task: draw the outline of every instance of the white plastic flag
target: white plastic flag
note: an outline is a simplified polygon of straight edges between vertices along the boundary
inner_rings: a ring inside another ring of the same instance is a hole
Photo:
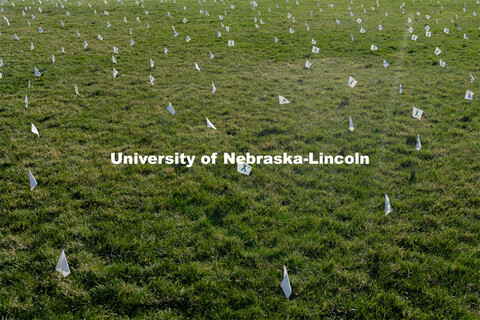
[[[414,41],[417,41],[418,37],[419,36],[414,35],[413,34],[411,39]]]
[[[274,37],[274,42],[277,43],[278,43],[278,38],[276,37]]]
[[[38,130],[32,122],[31,124],[31,132],[37,135],[37,137],[39,137],[39,133]]]
[[[84,40],[84,46],[82,47],[86,48],[88,45],[88,44],[86,40]]]
[[[384,68],[387,68],[389,65],[386,60],[383,60],[383,64]]]
[[[15,33],[14,35],[14,40],[18,41],[19,39],[17,35]]]
[[[279,104],[289,104],[290,102],[284,97],[279,95],[278,97],[279,99]]]
[[[473,100],[473,97],[474,93],[468,90],[467,89],[465,96],[465,100]]]
[[[118,76],[118,71],[114,68],[113,69],[113,78],[116,78],[117,74]]]
[[[78,96],[79,94],[78,87],[75,83],[75,92]]]
[[[469,74],[470,78],[470,82],[473,83],[475,79],[474,78],[470,72]]]
[[[349,130],[353,132],[354,131],[354,127],[353,122],[351,116],[349,118]]]
[[[374,51],[378,50],[378,47],[372,44],[371,46],[371,50]]]
[[[175,111],[172,106],[170,102],[169,103],[167,109],[173,116],[175,113]]]
[[[399,86],[399,94],[402,94],[403,92],[403,88],[401,83]]]
[[[191,39],[187,34],[185,42],[186,40],[187,44]]]
[[[416,143],[416,149],[417,151],[421,149],[420,135],[418,133]]]
[[[284,276],[280,286],[281,286],[282,289],[286,297],[288,298],[291,296],[292,290],[286,266],[284,266]]]
[[[195,68],[197,71],[201,71],[201,70],[196,62],[195,63]]]
[[[443,62],[440,58],[440,66],[444,68],[445,68],[446,65],[445,62]]]
[[[438,56],[442,51],[437,47],[435,50],[434,54],[435,52],[435,56],[436,54]]]
[[[421,110],[415,107],[413,107],[412,115],[413,117],[418,119],[419,120],[421,119],[423,112],[423,110]]]
[[[151,85],[154,85],[155,78],[151,75],[149,76]]]
[[[30,186],[31,191],[33,191],[33,189],[37,186],[37,182],[34,177],[30,170],[28,170]]]
[[[310,68],[312,65],[312,63],[308,60],[307,59],[305,66],[305,68]]]
[[[31,44],[30,50],[33,51],[34,50],[34,46],[32,41]]]
[[[99,34],[97,35],[99,40],[103,40],[103,37]]]
[[[390,201],[386,193],[385,194],[385,216],[386,216],[393,211],[392,210],[392,209]]]
[[[425,35],[427,37],[431,37],[431,32],[429,31],[427,31]]]
[[[36,76],[40,77],[41,75],[41,74],[37,68],[35,66],[34,68],[34,72],[35,76]]]
[[[116,64],[117,64],[116,58],[113,56],[112,57],[112,62]]]
[[[319,48],[314,46],[312,48],[312,53],[317,53],[318,55],[319,51]]]
[[[118,54],[119,50],[118,48],[114,46],[113,49],[114,53],[117,54]]]
[[[233,47],[234,45],[234,40],[228,40],[228,46]]]
[[[354,78],[350,76],[348,81],[348,85],[353,88],[357,83],[357,82]]]
[[[154,62],[150,57],[150,67],[153,68],[154,68]]]
[[[28,107],[28,97],[26,94],[25,99],[25,105],[27,109]]]
[[[70,270],[67,261],[64,251],[63,249],[58,260],[56,267],[56,271],[60,272],[63,276],[64,277],[68,276],[70,274]]]
[[[52,64],[55,63],[55,57],[53,53],[52,56]]]
[[[237,171],[245,175],[249,175],[251,172],[251,168],[253,168],[249,165],[244,163],[238,163],[237,166]]]
[[[216,89],[215,85],[214,84],[212,80],[212,93],[215,93]]]
[[[216,130],[216,127],[212,124],[208,118],[206,118],[207,123],[207,127],[214,128],[212,129]]]
[[[214,57],[214,56],[212,52],[210,52],[209,55],[210,59],[213,59]]]

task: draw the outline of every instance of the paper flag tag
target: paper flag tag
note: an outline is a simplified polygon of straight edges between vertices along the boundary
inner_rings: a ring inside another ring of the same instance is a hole
[[[237,166],[237,171],[245,175],[250,175],[251,169],[252,167],[250,165],[242,163],[238,163]]]
[[[468,90],[467,89],[465,96],[465,100],[473,100],[473,97],[474,93]]]
[[[279,101],[279,104],[288,104],[290,103],[287,99],[282,96],[279,95],[278,97]]]
[[[37,137],[39,137],[39,133],[38,130],[32,122],[31,124],[31,132],[37,135]]]
[[[421,119],[423,112],[423,110],[421,110],[415,107],[413,107],[412,115],[413,117],[418,119],[419,120]]]
[[[349,86],[353,88],[357,83],[357,82],[353,77],[349,77],[348,84]]]

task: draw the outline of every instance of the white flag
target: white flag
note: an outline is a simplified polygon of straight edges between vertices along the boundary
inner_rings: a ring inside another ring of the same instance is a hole
[[[201,70],[196,62],[195,63],[195,68],[197,71],[201,71]]]
[[[286,297],[288,298],[291,296],[292,290],[286,266],[284,266],[284,275],[283,279],[281,283],[281,287]]]
[[[212,52],[210,52],[209,55],[210,59],[213,59],[214,57],[214,56]]]
[[[36,76],[40,77],[41,75],[41,74],[37,68],[35,66],[34,68],[34,72],[35,76]]]
[[[170,102],[169,103],[167,109],[173,116],[175,113],[175,111],[172,106]]]
[[[234,40],[228,40],[228,46],[233,47],[234,45]]]
[[[84,47],[85,49],[88,45],[87,41],[85,39],[84,41]]]
[[[319,51],[319,48],[314,46],[312,48],[312,53],[317,53],[318,55]]]
[[[440,66],[444,68],[445,68],[446,65],[445,62],[443,62],[440,58]]]
[[[151,85],[154,85],[155,78],[151,75],[148,77],[150,77],[150,81]]]
[[[305,66],[306,68],[310,68],[312,65],[312,63],[308,60],[307,59]]]
[[[473,97],[474,93],[468,90],[467,89],[465,96],[465,100],[473,100]]]
[[[185,42],[186,40],[187,44],[191,39],[187,34]]]
[[[64,277],[68,276],[70,274],[70,270],[68,265],[64,251],[62,249],[62,251],[56,266],[56,271],[60,272],[63,276]]]
[[[116,78],[117,74],[118,76],[118,71],[114,68],[113,69],[113,78]]]
[[[470,82],[473,83],[475,79],[474,78],[470,72],[469,74],[470,78]]]
[[[31,44],[31,46],[30,50],[33,51],[34,50],[34,46],[32,41]]]
[[[208,118],[206,118],[207,123],[207,127],[214,128],[212,129],[216,130],[216,127],[212,124]]]
[[[113,49],[114,53],[118,54],[119,49],[118,48],[114,46]]]
[[[153,68],[154,68],[154,62],[150,57],[150,67]]]
[[[414,35],[413,34],[411,39],[414,41],[417,41],[418,37],[419,36]]]
[[[392,209],[390,201],[386,193],[385,194],[385,216],[386,216],[393,211],[392,210]]]
[[[371,46],[371,50],[374,51],[378,50],[378,47],[372,44]]]
[[[216,92],[216,88],[212,80],[212,93],[215,93]]]
[[[384,68],[387,68],[389,65],[386,60],[383,60],[383,64]]]
[[[37,135],[37,137],[39,137],[39,133],[37,129],[33,123],[31,123],[31,132]]]
[[[75,92],[78,96],[79,94],[79,93],[77,85],[75,83]]]
[[[354,78],[350,76],[348,81],[348,85],[353,88],[357,83],[357,82]]]
[[[27,109],[28,107],[28,97],[26,93],[25,100],[25,105]]]
[[[250,165],[243,163],[238,163],[237,166],[237,171],[245,175],[249,175],[252,167]]]
[[[114,56],[112,56],[112,62],[116,64],[117,64],[117,62]]]
[[[435,56],[436,54],[438,56],[442,51],[437,47],[435,50],[434,54],[435,52]]]
[[[33,191],[37,185],[37,179],[36,181],[31,171],[29,169],[28,171],[28,178],[30,181],[30,191]]]
[[[53,53],[52,56],[52,63],[55,63],[55,57]]]
[[[282,96],[279,95],[278,97],[279,99],[279,104],[288,104],[290,103],[287,99]]]
[[[277,43],[278,42],[278,38],[276,37],[274,37],[274,42]]]
[[[420,135],[418,133],[416,143],[416,149],[417,151],[421,149]]]
[[[415,119],[416,118],[420,120],[422,116],[423,112],[423,111],[415,107],[413,107],[412,115]]]
[[[354,131],[354,127],[353,122],[351,116],[349,118],[349,130],[353,132]]]

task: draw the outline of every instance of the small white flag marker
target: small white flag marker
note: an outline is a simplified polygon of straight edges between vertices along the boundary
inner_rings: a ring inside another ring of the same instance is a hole
[[[212,93],[215,93],[216,92],[216,88],[212,80]]]
[[[34,72],[35,76],[36,76],[40,77],[41,75],[41,74],[37,68],[35,66],[34,68]]]
[[[195,61],[195,68],[197,71],[201,71],[201,70],[197,63]]]
[[[234,40],[228,40],[228,46],[233,47],[234,45]]]
[[[37,182],[34,177],[30,170],[28,170],[30,186],[31,191],[33,191],[33,189],[37,186]]]
[[[175,111],[172,106],[170,102],[169,103],[167,109],[173,116],[175,113]]]
[[[216,130],[216,127],[212,124],[208,118],[206,118],[207,123],[207,127],[214,128],[212,129]]]
[[[418,133],[416,143],[416,149],[417,151],[421,149],[422,146],[420,140],[420,136]]]
[[[349,130],[353,132],[354,131],[354,127],[353,122],[351,116],[349,118]]]
[[[31,124],[31,132],[37,135],[37,137],[39,137],[39,133],[38,130],[32,122]]]
[[[70,274],[70,270],[67,261],[64,251],[63,249],[62,251],[56,266],[56,271],[60,272],[63,276],[64,277],[68,276]]]
[[[78,87],[75,83],[75,92],[78,96],[79,94]]]
[[[386,193],[385,194],[385,216],[386,216],[393,211],[392,210],[392,209],[390,201]]]
[[[284,276],[280,286],[281,286],[282,289],[286,297],[288,298],[291,296],[292,290],[286,266],[284,266]]]

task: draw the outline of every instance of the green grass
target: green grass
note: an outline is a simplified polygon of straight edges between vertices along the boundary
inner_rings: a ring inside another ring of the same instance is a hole
[[[144,8],[134,2],[63,2],[65,10],[50,3],[8,2],[2,5],[10,24],[0,23],[0,55],[4,62],[0,84],[0,314],[7,319],[151,318],[156,319],[299,319],[478,319],[480,315],[480,240],[479,143],[480,19],[472,15],[480,6],[469,0],[464,14],[462,1],[407,1],[403,15],[398,1],[383,1],[372,11],[372,1],[352,3],[353,17],[349,17],[348,1],[335,1],[332,9],[324,1],[300,0],[300,4],[264,0],[253,11],[249,1],[160,1],[144,0]],[[110,152],[166,155],[181,152],[198,156],[218,152],[265,154],[351,154],[355,152],[370,155],[370,166],[254,165],[251,176],[241,176],[233,165],[195,165],[191,168],[165,165],[111,165]],[[54,269],[62,248],[66,253],[72,274],[64,278]],[[284,264],[288,268],[294,294],[287,300],[280,287]],[[394,212],[384,217],[384,192],[389,195]],[[39,184],[31,193],[27,173],[30,168]],[[411,117],[413,105],[425,111],[421,122]],[[408,16],[419,41],[410,41]],[[467,89],[477,93],[472,102],[462,99]],[[119,46],[118,65],[112,64],[113,46]],[[321,53],[311,54],[311,38],[316,40]],[[346,86],[349,75],[359,81],[354,89]],[[32,121],[41,133],[39,139],[29,131]],[[277,95],[285,96],[292,104],[278,105]],[[231,30],[227,33],[218,20],[220,13]],[[416,134],[420,134],[423,148],[415,151]],[[177,113],[173,118],[165,107],[171,102]],[[348,116],[353,117],[355,132],[348,131]],[[207,129],[205,117],[210,119],[218,130]],[[425,25],[432,27],[432,38],[425,38]],[[41,78],[33,77],[34,65],[42,72]],[[266,23],[255,29],[254,16]],[[434,55],[435,46],[443,49],[440,58]],[[314,63],[311,69],[303,68],[307,59]],[[156,78],[154,87],[149,84],[149,73]],[[115,80],[112,76],[113,66],[120,72]],[[25,4],[33,8],[22,17]],[[369,51],[371,43],[379,46],[376,52]],[[446,69],[439,67],[439,58],[446,62]],[[469,71],[478,79],[471,85]],[[226,46],[229,39],[236,41],[234,47]],[[172,24],[180,34],[174,39]],[[74,85],[79,86],[80,96],[75,95]],[[23,105],[28,92],[29,109]],[[152,70],[149,65],[150,57],[156,62]],[[401,82],[405,94],[397,94]],[[288,22],[287,12],[297,20]],[[194,70],[195,60],[203,71]],[[211,93],[212,80],[218,91]],[[391,64],[385,70],[383,58]],[[15,32],[21,41],[12,40]]]

